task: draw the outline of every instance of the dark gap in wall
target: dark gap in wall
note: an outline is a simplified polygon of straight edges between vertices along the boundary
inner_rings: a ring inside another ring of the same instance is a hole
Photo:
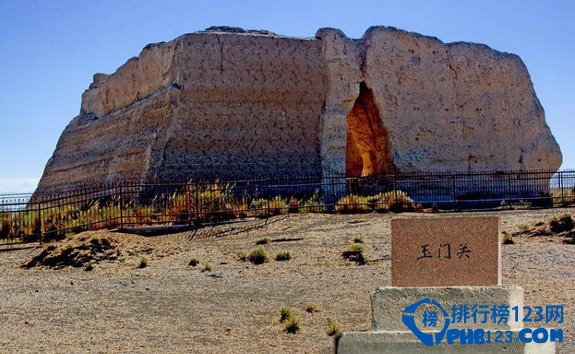
[[[375,103],[372,90],[368,88],[365,82],[361,82],[359,95],[352,109],[347,116],[346,168],[346,175],[350,177],[356,177],[396,172],[391,158],[387,131],[383,125],[378,109]]]

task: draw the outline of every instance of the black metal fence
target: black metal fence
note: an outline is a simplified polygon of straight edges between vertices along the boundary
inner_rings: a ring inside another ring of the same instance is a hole
[[[29,194],[0,195],[0,244],[43,241],[63,237],[69,233],[98,229],[160,224],[200,226],[250,218],[266,218],[272,215],[309,212],[331,212],[346,213],[375,211],[379,212],[426,209],[445,210],[500,209],[567,206],[575,204],[575,170],[557,172],[541,171],[462,173],[394,174],[355,178],[341,176],[213,182],[203,182],[163,184],[148,184],[127,182],[111,185],[87,188],[49,196],[35,196]]]

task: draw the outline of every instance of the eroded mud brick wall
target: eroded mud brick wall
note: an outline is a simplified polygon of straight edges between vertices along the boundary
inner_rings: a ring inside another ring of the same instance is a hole
[[[53,156],[48,162],[37,193],[42,194],[62,191],[81,186],[125,180],[149,182],[184,182],[193,179],[241,179],[275,177],[321,176],[319,130],[327,83],[321,55],[321,42],[315,39],[295,39],[263,34],[209,32],[182,36],[174,41],[147,46],[137,58],[133,58],[111,75],[96,74],[92,86],[83,94],[82,111],[63,132]]]
[[[561,163],[561,152],[546,123],[543,109],[536,96],[527,69],[519,57],[478,44],[462,43],[446,44],[435,38],[386,27],[372,27],[359,39],[350,39],[337,29],[320,29],[314,38],[289,38],[263,31],[217,28],[185,35],[169,42],[150,45],[111,75],[96,74],[93,82],[83,95],[80,114],[66,127],[40,181],[37,194],[49,194],[84,186],[127,180],[146,182],[181,182],[199,180],[341,175],[356,176],[395,172],[493,171],[558,169]]]
[[[88,186],[123,180],[140,180],[145,174],[157,154],[154,149],[170,129],[170,118],[173,114],[178,91],[171,85],[174,75],[173,58],[177,45],[177,40],[168,44],[154,46],[144,49],[138,58],[132,58],[111,75],[99,74],[94,75],[94,81],[82,96],[81,113],[72,120],[61,135],[53,155],[48,162],[36,193],[40,195],[70,190],[82,186]]]
[[[526,67],[519,57],[512,54],[499,52],[481,44],[463,43],[446,44],[435,38],[386,27],[372,27],[358,40],[348,39],[341,31],[334,29],[320,29],[316,35],[322,40],[328,73],[329,87],[323,119],[322,152],[324,173],[340,173],[355,176],[381,172],[465,172],[558,169],[561,163],[561,152],[546,123],[543,109],[536,95]],[[379,123],[369,118],[378,114]]]
[[[156,149],[163,152],[162,161],[158,161],[158,167],[150,170],[152,178],[166,181],[179,180],[185,176],[202,179],[242,179],[275,177],[320,176],[319,132],[321,114],[327,85],[321,57],[321,45],[318,41],[268,36],[202,34],[183,37],[180,42],[181,47],[174,59],[174,67],[180,68],[176,78],[180,90],[172,120],[170,134],[172,138],[166,140],[166,146]]]
[[[372,89],[384,126],[388,133],[393,163],[400,172],[430,172],[461,171],[465,172],[558,169],[562,159],[560,149],[546,123],[544,111],[535,93],[527,68],[517,55],[496,51],[484,45],[464,42],[446,44],[435,38],[389,28],[374,27],[367,31],[363,38],[365,50],[365,64],[364,79],[368,87]]]

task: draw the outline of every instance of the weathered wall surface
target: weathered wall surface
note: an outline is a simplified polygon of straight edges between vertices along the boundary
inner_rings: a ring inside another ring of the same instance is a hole
[[[241,179],[258,177],[368,173],[372,171],[417,172],[540,169],[557,169],[561,162],[560,150],[545,122],[543,110],[536,96],[526,67],[517,56],[495,51],[483,45],[463,43],[445,44],[436,39],[385,27],[373,27],[359,40],[348,39],[340,30],[321,28],[313,39],[287,38],[270,33],[216,28],[182,36],[170,42],[146,46],[137,58],[131,59],[112,75],[96,74],[90,88],[83,94],[80,114],[65,129],[41,179],[37,194],[57,192],[80,186],[125,180],[169,182],[197,179]],[[364,120],[371,122],[364,133],[359,127]],[[374,124],[373,115],[379,115],[380,124]],[[384,141],[368,142],[370,136]],[[370,119],[361,119],[362,109]],[[372,147],[386,151],[367,151]]]
[[[256,177],[321,175],[319,135],[320,118],[325,98],[326,79],[322,64],[321,45],[317,40],[292,39],[274,36],[264,36],[204,33],[183,37],[173,65],[179,69],[176,80],[181,92],[177,97],[176,110],[172,116],[172,129],[168,134],[174,137],[167,139],[162,164],[153,172],[159,180],[177,180],[193,178],[212,179],[216,177],[226,179],[247,179]]]
[[[211,31],[182,36],[172,42],[147,46],[137,58],[133,58],[111,75],[96,74],[92,86],[83,94],[82,111],[64,131],[42,177],[37,193],[44,194],[61,191],[84,185],[107,183],[122,180],[173,182],[184,182],[193,179],[242,179],[277,176],[321,176],[319,130],[327,83],[322,61],[321,43],[314,39],[293,39],[263,33],[230,33]]]
[[[491,171],[546,169],[558,169],[561,163],[560,150],[545,121],[544,112],[535,94],[527,69],[518,56],[495,51],[483,45],[464,43],[444,44],[437,39],[396,30],[373,28],[364,37],[366,50],[365,81],[372,88],[385,126],[388,130],[394,165],[401,171]]]

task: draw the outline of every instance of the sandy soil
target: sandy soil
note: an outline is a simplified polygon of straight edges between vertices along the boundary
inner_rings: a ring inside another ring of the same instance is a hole
[[[107,237],[122,251],[117,260],[97,262],[91,272],[69,267],[58,270],[37,268],[23,269],[19,266],[39,253],[39,249],[0,252],[0,352],[83,352],[178,353],[182,352],[225,353],[247,352],[254,353],[288,352],[329,353],[333,351],[333,338],[325,334],[327,317],[333,319],[342,331],[369,330],[370,318],[369,296],[377,286],[390,285],[390,221],[392,217],[409,217],[409,214],[320,215],[320,214],[274,216],[266,226],[261,220],[247,222],[243,226],[253,226],[253,231],[241,232],[229,226],[163,236],[147,237],[107,232],[83,233],[80,238]],[[575,245],[562,244],[558,237],[519,237],[516,244],[503,246],[503,283],[522,285],[525,289],[525,302],[530,305],[565,304],[565,343],[557,347],[560,354],[575,352]],[[501,215],[504,231],[514,232],[523,227],[565,212],[575,213],[574,209],[480,213]],[[269,254],[288,250],[293,258],[286,262],[270,261],[260,266],[236,260],[236,252],[248,252],[256,247],[255,241],[264,237],[287,240],[264,245]],[[368,264],[360,266],[341,258],[342,251],[346,250],[354,237],[362,237],[367,247]],[[283,333],[278,312],[283,305],[298,310],[301,320],[301,331],[296,335]],[[191,268],[188,264],[192,257],[212,263],[212,270],[201,272],[201,265]],[[308,314],[303,308],[310,303],[316,304],[321,311]],[[142,257],[146,257],[148,266],[142,269],[137,267]],[[416,214],[435,218],[439,214]]]

